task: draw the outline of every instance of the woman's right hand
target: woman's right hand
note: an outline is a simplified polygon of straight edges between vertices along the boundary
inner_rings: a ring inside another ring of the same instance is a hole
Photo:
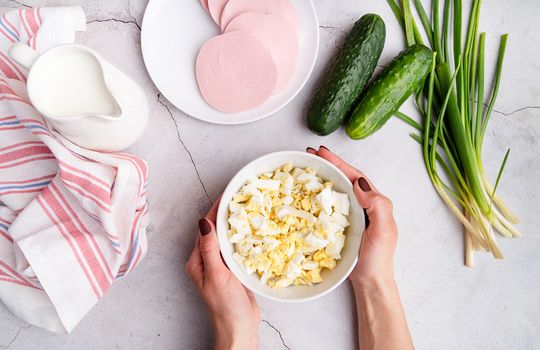
[[[335,165],[346,175],[353,184],[354,192],[359,203],[367,213],[366,227],[359,255],[359,261],[349,277],[353,285],[361,286],[370,288],[374,285],[392,283],[394,279],[393,266],[393,258],[397,240],[397,227],[392,214],[392,202],[378,191],[371,181],[360,171],[347,163],[322,145],[318,151],[309,147],[306,152],[322,157]]]

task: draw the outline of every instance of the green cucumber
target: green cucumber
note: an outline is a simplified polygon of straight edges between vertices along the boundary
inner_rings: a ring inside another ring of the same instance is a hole
[[[337,129],[343,122],[373,73],[383,48],[385,39],[385,25],[382,19],[376,14],[367,14],[357,20],[333,61],[329,66],[309,104],[307,114],[308,127],[315,133],[321,135],[328,135]]]
[[[430,49],[420,44],[416,44],[401,52],[383,71],[361,97],[353,111],[346,126],[346,133],[353,139],[362,139],[379,130],[409,97],[421,87],[432,67],[433,53]]]

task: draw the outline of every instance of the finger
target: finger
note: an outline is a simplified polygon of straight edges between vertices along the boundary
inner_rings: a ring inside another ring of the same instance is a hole
[[[246,292],[247,296],[248,294],[249,299],[254,301],[255,299],[253,292],[251,290],[244,286],[244,288]]]
[[[372,191],[379,192],[376,187],[366,175],[361,171],[355,168],[339,157],[330,151],[324,146],[320,146],[320,148],[317,154],[321,157],[329,161],[335,165],[348,177],[350,181],[354,183],[358,178],[363,177],[369,184],[372,190]]]
[[[197,287],[201,287],[202,283],[203,275],[204,271],[202,259],[199,248],[199,236],[198,234],[193,251],[191,255],[187,261],[185,265],[185,271],[193,281]]]
[[[188,261],[185,266],[185,271],[187,274],[191,279],[199,290],[202,290],[203,284],[204,268],[202,264],[197,264],[192,261],[188,260]]]
[[[324,146],[320,146],[319,151],[318,149],[317,155],[327,160],[333,164],[337,167],[348,177],[351,182],[353,182],[360,177],[365,176],[362,172],[355,168],[350,165],[342,159],[330,151]]]
[[[196,264],[202,264],[202,258],[201,256],[199,247],[200,243],[200,235],[197,235],[197,237],[195,243],[194,248],[187,262],[192,261]]]
[[[256,307],[258,311],[258,304],[256,299],[252,291],[245,287],[244,288],[252,306]]]
[[[214,223],[206,218],[204,218],[199,221],[200,234],[201,233],[199,245],[200,252],[204,266],[204,278],[211,277],[222,272],[226,268],[221,257]]]
[[[205,217],[207,219],[213,223],[215,223],[218,209],[221,198],[221,196],[219,196],[214,202],[211,208]]]
[[[365,178],[359,178],[359,180],[355,181],[353,187],[355,195],[360,205],[365,209],[371,229],[383,232],[395,232],[395,223],[393,215],[393,207],[392,203],[388,198],[377,192],[372,190],[369,184]]]
[[[311,147],[307,147],[306,150],[306,152],[314,155],[317,155],[317,150],[315,150],[315,149]]]

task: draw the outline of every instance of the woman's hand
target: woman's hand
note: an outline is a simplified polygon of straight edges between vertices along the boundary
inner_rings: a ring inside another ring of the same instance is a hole
[[[349,277],[354,288],[358,317],[359,343],[361,349],[414,349],[404,312],[401,304],[397,287],[394,280],[393,265],[393,258],[397,240],[397,228],[393,217],[391,201],[379,192],[370,180],[361,172],[353,167],[331,152],[326,147],[322,146],[317,150],[308,147],[307,152],[322,157],[337,166],[349,179],[353,184],[354,192],[359,203],[364,208],[367,218],[366,222],[367,227],[364,233],[360,250],[358,263]]]
[[[359,255],[359,261],[349,277],[353,284],[358,284],[369,288],[373,285],[386,284],[393,281],[393,257],[397,241],[397,229],[392,212],[392,202],[378,191],[371,181],[360,171],[350,165],[321,145],[318,151],[308,147],[307,152],[317,155],[329,161],[338,167],[350,180],[353,184],[354,191],[359,204],[365,209],[367,216],[366,227]]]
[[[200,233],[197,237],[194,249],[185,266],[185,270],[195,284],[210,311],[216,330],[216,349],[257,349],[258,345],[260,313],[257,303],[252,293],[244,287],[225,265],[221,257],[215,229],[215,223],[219,199],[205,217],[199,220],[199,229]]]

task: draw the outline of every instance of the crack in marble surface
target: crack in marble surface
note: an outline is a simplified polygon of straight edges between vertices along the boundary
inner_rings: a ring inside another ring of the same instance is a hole
[[[19,1],[15,0],[8,0],[8,1],[18,5],[21,6],[28,8],[31,8],[31,6]]]
[[[201,185],[203,190],[206,197],[210,203],[210,205],[213,205],[213,202],[210,196],[202,179],[199,171],[191,152],[181,137],[179,127],[177,121],[168,105],[162,99],[162,94],[158,92],[157,96],[157,100],[167,111],[170,117],[173,122],[175,127],[178,140],[181,144],[184,149],[187,153],[193,166],[197,176],[198,180]]]
[[[28,326],[23,326],[19,328],[19,329],[15,335],[7,344],[1,345],[0,344],[0,349],[6,349],[10,347],[18,338],[25,329],[28,329],[32,327],[31,325],[26,325]]]
[[[130,24],[134,25],[139,29],[137,30],[141,30],[141,28],[140,26],[134,18],[130,20],[121,19],[112,17],[111,18],[101,19],[94,19],[87,21],[87,24],[94,23],[112,22],[116,22],[126,24]]]
[[[133,19],[133,20],[140,31],[141,29],[140,25],[139,25],[136,17],[132,15],[131,8],[131,0],[127,0],[127,8],[128,16]]]
[[[532,109],[540,109],[540,106],[529,105],[531,106],[526,106],[518,108],[510,112],[506,112],[494,109],[493,108],[493,112],[504,115],[505,116],[510,116],[514,114],[525,110]]]
[[[283,345],[287,350],[291,350],[291,349],[286,343],[284,339],[280,330],[275,326],[267,320],[263,319],[262,320],[262,321],[275,331],[278,335]]]
[[[512,116],[512,115],[526,110],[533,109],[540,109],[540,106],[534,105],[525,105],[527,106],[520,107],[510,112],[504,112],[504,111],[493,108],[491,112],[499,114],[506,116]],[[488,109],[489,105],[486,101],[482,104]],[[471,99],[471,100],[474,104],[478,104],[479,103],[475,100]]]
[[[344,31],[340,28],[334,26],[324,25],[320,25],[319,28],[324,30],[329,33],[333,34],[336,31],[342,32]]]

